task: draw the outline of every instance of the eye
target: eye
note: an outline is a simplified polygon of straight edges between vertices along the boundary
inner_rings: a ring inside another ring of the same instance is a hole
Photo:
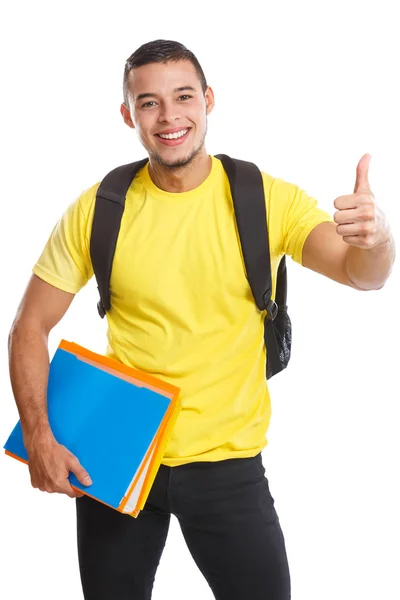
[[[183,95],[179,97],[179,100],[186,100],[192,98],[192,96],[185,94],[187,95]]]
[[[155,105],[155,102],[153,101],[149,101],[144,103],[141,105],[141,108],[144,108],[151,107],[151,105]]]

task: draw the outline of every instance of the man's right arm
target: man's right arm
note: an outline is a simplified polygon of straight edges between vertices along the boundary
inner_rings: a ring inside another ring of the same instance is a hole
[[[32,485],[44,491],[64,493],[72,497],[78,497],[82,495],[71,487],[67,478],[71,470],[83,485],[91,485],[90,477],[80,464],[77,458],[64,447],[59,444],[54,437],[49,424],[47,406],[47,391],[49,367],[48,337],[50,332],[67,311],[74,297],[74,294],[63,291],[33,275],[22,299],[9,335],[9,362],[11,383],[20,418],[24,441],[27,452]]]

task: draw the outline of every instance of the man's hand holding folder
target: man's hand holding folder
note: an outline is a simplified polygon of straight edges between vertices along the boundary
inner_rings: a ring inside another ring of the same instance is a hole
[[[16,425],[4,446],[6,453],[29,465],[32,487],[51,493],[57,492],[76,498],[87,495],[121,512],[136,517],[143,508],[164,454],[165,448],[180,410],[179,388],[148,374],[127,366],[118,361],[92,352],[76,344],[62,340],[50,364],[46,394],[46,414],[41,410],[36,410],[36,418],[31,420],[31,427],[22,428],[21,419]]]
[[[77,458],[64,446],[58,443],[49,427],[37,428],[30,439],[25,441],[29,461],[28,463],[31,479],[32,486],[37,489],[51,493],[62,493],[72,498],[82,497],[84,495],[71,487],[68,477],[71,471],[82,485],[89,486],[93,483],[87,471],[82,466]]]

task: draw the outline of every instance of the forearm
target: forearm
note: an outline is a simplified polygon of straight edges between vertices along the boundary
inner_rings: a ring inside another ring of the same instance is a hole
[[[11,383],[21,422],[25,445],[29,444],[35,434],[43,435],[50,432],[47,407],[47,391],[49,367],[48,338],[47,334],[41,329],[39,325],[33,322],[16,320],[12,328],[9,338],[9,364]]]
[[[379,244],[369,249],[365,249],[354,246],[349,246],[346,259],[346,267],[348,276],[357,289],[366,290],[376,290],[382,287],[390,274],[395,257],[395,244],[392,236],[388,241]]]

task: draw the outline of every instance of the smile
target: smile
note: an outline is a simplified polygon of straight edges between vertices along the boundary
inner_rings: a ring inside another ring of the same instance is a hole
[[[178,132],[167,134],[156,134],[163,139],[177,139],[185,135],[188,131],[188,129],[184,129]]]
[[[159,133],[154,135],[161,141],[162,145],[163,144],[171,146],[174,145],[178,145],[184,142],[187,138],[190,132],[191,128],[186,128],[184,129],[180,129],[166,133]]]

